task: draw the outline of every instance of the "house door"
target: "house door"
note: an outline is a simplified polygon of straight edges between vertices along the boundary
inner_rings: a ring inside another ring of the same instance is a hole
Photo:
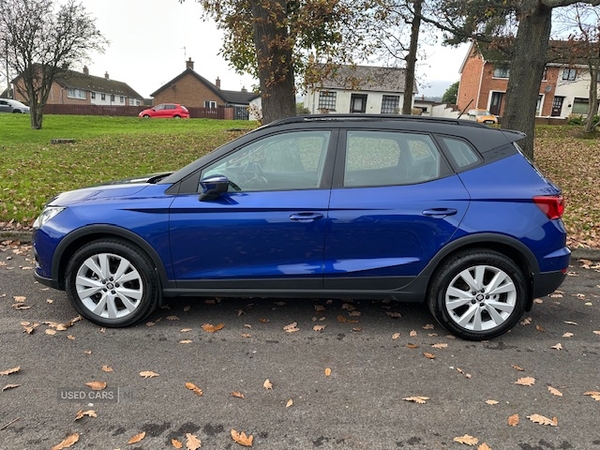
[[[501,110],[503,99],[504,93],[502,92],[493,92],[492,94],[490,106],[490,110],[489,111],[492,115],[501,116]]]
[[[351,97],[350,109],[350,113],[366,113],[367,94],[352,94]]]
[[[551,116],[554,117],[561,116],[562,108],[564,100],[564,97],[560,96],[555,96],[553,100],[552,107]]]

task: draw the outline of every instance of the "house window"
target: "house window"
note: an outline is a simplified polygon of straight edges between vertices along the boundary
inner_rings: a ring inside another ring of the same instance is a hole
[[[91,99],[95,99],[96,98],[96,94],[95,92],[91,92]]]
[[[585,98],[579,98],[575,97],[573,102],[572,113],[575,114],[587,115],[589,106],[589,99]]]
[[[120,103],[124,103],[124,96],[120,96]]]
[[[387,95],[383,95],[382,101],[381,112],[383,114],[398,114],[399,110],[399,96]]]
[[[86,99],[86,92],[84,91],[79,89],[69,88],[68,91],[68,97],[71,98],[82,99]]]
[[[112,94],[110,99],[112,103],[113,102],[115,101],[115,96],[116,95]]]
[[[493,77],[496,78],[509,78],[510,70],[509,66],[505,64],[506,65],[501,65],[497,66],[494,68]]]
[[[217,103],[214,101],[204,101],[204,108],[211,109],[216,109],[217,107]]]
[[[543,105],[543,95],[538,95],[538,98],[536,106],[536,115],[539,116],[541,115],[541,109]]]
[[[107,94],[103,93],[101,95],[101,100],[104,101],[106,100],[106,95]]]
[[[324,91],[319,92],[319,96],[318,109],[325,111],[336,111],[336,92]]]
[[[574,68],[564,68],[563,71],[562,76],[562,80],[573,81],[576,79],[576,69]]]

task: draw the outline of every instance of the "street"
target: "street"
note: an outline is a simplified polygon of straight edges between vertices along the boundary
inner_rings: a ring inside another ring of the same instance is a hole
[[[470,342],[450,337],[434,320],[426,307],[377,301],[222,299],[179,298],[149,317],[146,323],[123,329],[104,329],[78,318],[63,292],[51,290],[33,281],[31,247],[5,241],[0,250],[0,448],[13,450],[62,448],[115,449],[197,448],[197,439],[205,449],[243,449],[232,437],[232,430],[252,437],[252,449],[458,449],[462,448],[501,449],[600,449],[600,263],[593,261],[572,259],[569,275],[558,292],[537,300],[533,308],[511,332],[488,342]]]

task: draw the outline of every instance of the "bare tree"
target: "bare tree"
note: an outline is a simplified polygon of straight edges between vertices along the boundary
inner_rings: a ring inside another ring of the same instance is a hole
[[[0,47],[7,49],[7,57],[10,67],[19,76],[14,84],[15,92],[23,96],[31,111],[31,128],[41,130],[43,117],[42,110],[46,103],[53,83],[57,76],[75,63],[84,60],[91,50],[102,51],[107,42],[95,25],[95,20],[88,15],[83,5],[73,0],[69,0],[56,11],[52,0],[0,0]]]

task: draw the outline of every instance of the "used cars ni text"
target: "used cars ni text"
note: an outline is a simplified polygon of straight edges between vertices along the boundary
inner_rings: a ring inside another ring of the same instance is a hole
[[[561,191],[535,168],[515,144],[524,134],[462,120],[378,115],[315,115],[285,119],[257,129],[217,149],[176,172],[138,178],[63,193],[50,200],[34,224],[35,277],[42,283],[66,291],[71,304],[81,315],[102,326],[119,327],[139,322],[171,296],[287,297],[292,298],[383,298],[425,303],[442,326],[459,337],[472,340],[490,339],[507,332],[532,305],[534,298],[553,292],[564,280],[570,258],[562,216],[564,207]]]

